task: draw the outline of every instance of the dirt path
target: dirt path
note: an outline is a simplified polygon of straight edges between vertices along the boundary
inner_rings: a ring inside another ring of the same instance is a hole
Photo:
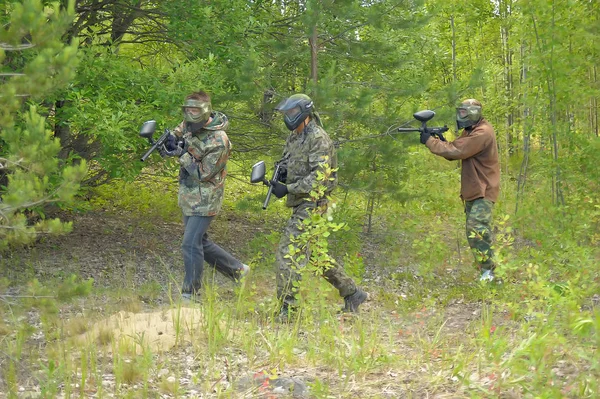
[[[16,252],[9,258],[3,259],[5,276],[14,281],[27,281],[35,277],[42,282],[64,277],[74,273],[84,278],[93,278],[95,287],[99,292],[120,290],[141,298],[141,306],[128,307],[116,298],[97,298],[95,304],[76,302],[62,309],[60,317],[66,323],[85,315],[93,307],[94,319],[100,323],[89,329],[97,340],[103,325],[131,325],[121,320],[134,320],[139,316],[140,320],[165,320],[169,326],[174,316],[166,310],[169,305],[169,290],[176,290],[182,277],[180,246],[182,227],[180,223],[157,223],[104,212],[92,212],[84,214],[65,215],[61,218],[73,221],[73,232],[62,237],[44,238],[33,248]],[[285,377],[305,382],[320,380],[355,397],[454,397],[461,389],[455,380],[432,386],[430,374],[442,370],[444,359],[439,346],[467,333],[472,326],[480,322],[481,305],[456,302],[440,308],[423,307],[404,315],[396,314],[394,302],[404,301],[402,283],[395,290],[383,286],[382,271],[371,264],[365,279],[366,288],[374,294],[374,300],[363,307],[362,318],[369,324],[385,326],[377,332],[379,341],[390,343],[393,349],[381,356],[399,356],[403,365],[418,360],[414,369],[400,369],[392,363],[384,374],[379,367],[363,376],[366,380],[349,382],[342,376],[332,375],[330,370],[299,361],[295,367],[286,366]],[[216,378],[193,361],[198,344],[189,343],[175,347],[170,344],[165,345],[167,352],[155,354],[154,362],[159,366],[154,372],[153,383],[156,387],[177,377],[177,384],[182,392],[202,392],[206,387],[188,376],[199,374],[226,390],[232,381]],[[212,224],[210,233],[220,245],[239,257],[249,256],[248,244],[256,235],[269,233],[264,225],[225,212]],[[235,373],[234,380],[245,381],[244,391],[255,392],[254,376],[279,366],[271,362],[269,353],[260,353],[248,370],[248,360],[235,351],[215,366],[217,374]],[[269,301],[273,293],[274,276],[267,270],[262,270],[252,281],[253,298],[259,302]],[[109,392],[116,384],[110,358],[104,365],[102,383]],[[36,386],[35,371],[32,366],[23,370],[23,375],[32,374],[29,382],[23,384],[25,390],[35,392]],[[297,350],[300,357],[310,351],[310,336],[301,337]],[[43,332],[27,343],[41,347],[47,345]],[[272,328],[280,328],[269,323],[258,327],[257,334],[273,334]],[[29,324],[41,331],[41,321],[35,312],[29,315]],[[353,334],[353,323],[343,323],[341,334]],[[154,335],[143,333],[144,338],[153,336],[158,342],[164,332],[158,330]],[[122,335],[139,336],[143,328],[136,327],[135,333],[125,331]],[[229,281],[216,279],[227,290],[232,290]],[[163,290],[159,295],[149,295],[152,290]],[[282,396],[246,396],[242,394],[238,397],[286,397]],[[377,252],[372,244],[367,254]],[[426,353],[420,348],[427,345]]]
[[[134,219],[129,216],[103,212],[90,212],[83,214],[65,214],[60,216],[63,221],[72,221],[73,231],[65,236],[41,238],[33,247],[14,252],[4,259],[4,264],[11,265],[3,272],[10,281],[28,281],[32,276],[41,280],[68,275],[74,273],[85,279],[93,278],[95,287],[111,287],[121,285],[126,282],[134,286],[140,286],[150,281],[158,282],[163,287],[173,282],[174,277],[178,282],[183,272],[180,248],[183,228],[180,222],[167,223],[163,222],[155,223],[145,219]],[[252,226],[247,220],[224,215],[213,222],[208,233],[217,240],[220,245],[239,257],[243,256],[245,238],[262,231],[261,227]],[[236,234],[223,234],[224,230],[234,231]]]

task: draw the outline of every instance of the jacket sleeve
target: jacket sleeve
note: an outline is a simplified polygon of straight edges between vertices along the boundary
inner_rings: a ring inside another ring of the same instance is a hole
[[[482,130],[475,129],[468,135],[464,134],[452,142],[444,142],[436,138],[432,137],[425,143],[432,153],[443,157],[449,160],[461,160],[469,158],[477,154],[487,147],[490,141],[490,136]]]
[[[313,186],[317,180],[317,175],[319,171],[323,172],[323,165],[326,163],[331,165],[331,155],[332,149],[329,141],[324,136],[318,136],[311,142],[310,151],[308,159],[309,173],[297,182],[287,186],[290,193],[295,194],[308,194],[313,190]]]
[[[200,181],[210,181],[225,168],[230,152],[230,147],[228,138],[221,134],[216,134],[215,137],[205,142],[193,136],[189,141],[189,146],[187,152],[180,157],[179,161],[181,166],[192,176],[196,178]]]
[[[180,138],[183,137],[184,124],[183,120],[178,126],[173,129],[171,133]]]

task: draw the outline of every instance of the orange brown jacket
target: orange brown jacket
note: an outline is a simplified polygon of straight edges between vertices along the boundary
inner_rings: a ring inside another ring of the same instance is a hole
[[[462,160],[461,175],[461,198],[465,201],[470,201],[479,198],[484,198],[496,203],[500,190],[500,168],[498,156],[498,151],[494,129],[485,119],[481,119],[472,129],[464,129],[461,135],[452,142],[444,142],[434,137],[429,138],[426,144],[430,151],[449,160]]]

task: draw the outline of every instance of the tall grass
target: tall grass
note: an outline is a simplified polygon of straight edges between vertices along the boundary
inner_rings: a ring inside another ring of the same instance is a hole
[[[581,201],[562,209],[549,205],[543,189],[529,191],[518,214],[514,214],[514,191],[509,180],[503,181],[503,195],[494,209],[499,272],[505,280],[502,286],[480,285],[464,233],[464,216],[458,194],[458,171],[453,165],[427,159],[419,152],[407,159],[410,179],[403,183],[416,197],[404,205],[382,199],[370,236],[361,231],[366,217],[361,196],[347,196],[345,208],[334,214],[335,222],[349,226],[333,233],[330,242],[331,251],[373,296],[356,318],[339,314],[343,301],[325,281],[307,272],[300,287],[301,307],[297,317],[289,324],[276,323],[274,248],[288,211],[277,201],[266,212],[253,205],[265,191],[232,179],[226,189],[236,191],[236,201],[248,201],[243,210],[227,199],[222,217],[215,219],[214,234],[242,234],[223,227],[235,218],[244,219],[253,233],[235,247],[252,266],[252,274],[238,287],[208,272],[199,304],[182,304],[177,294],[181,274],[171,272],[161,251],[149,253],[163,277],[139,285],[128,271],[115,275],[113,286],[93,287],[91,282],[72,277],[41,281],[32,280],[20,296],[0,297],[0,391],[15,399],[31,392],[47,398],[60,396],[153,397],[155,391],[167,397],[252,397],[269,388],[263,385],[240,386],[242,379],[267,374],[271,380],[295,376],[307,382],[313,398],[386,397],[548,397],[593,398],[599,395],[600,368],[599,253],[594,228],[600,221],[595,197],[582,193]],[[136,313],[154,311],[165,313],[171,309],[181,316],[172,318],[177,336],[176,345],[168,351],[153,350],[145,334],[119,338],[107,328],[100,329],[96,339],[83,345],[73,340],[118,310]],[[176,223],[180,219],[173,197],[156,195],[151,183],[134,183],[105,188],[95,206],[110,209],[120,191],[119,207],[129,211],[134,221],[141,209],[146,217]],[[196,328],[183,315],[186,307],[197,309],[202,317]],[[2,270],[15,267],[18,257],[0,259]],[[435,174],[415,173],[434,163]],[[14,286],[14,282],[3,280],[5,291]]]

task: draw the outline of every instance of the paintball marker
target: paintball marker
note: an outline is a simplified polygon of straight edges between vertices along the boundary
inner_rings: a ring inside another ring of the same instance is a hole
[[[140,131],[140,136],[148,139],[149,143],[151,144],[151,148],[140,158],[143,163],[154,151],[165,143],[167,139],[170,134],[170,132],[167,128],[157,141],[153,141],[153,135],[156,129],[156,121],[151,120],[143,123],[142,127]]]
[[[442,141],[447,141],[442,134],[448,130],[448,126],[438,127],[427,127],[425,124],[435,116],[435,112],[430,110],[423,110],[413,114],[413,117],[422,123],[421,127],[417,128],[398,128],[398,132],[427,132],[432,136],[436,136]]]
[[[279,181],[281,174],[285,168],[282,166],[283,160],[275,163],[275,167],[272,178],[269,182],[265,177],[266,170],[265,161],[260,161],[253,165],[251,175],[251,183],[257,183],[261,182],[268,186],[267,195],[262,208],[266,209],[270,200],[272,193],[273,189],[273,185],[271,182],[275,181]]]

